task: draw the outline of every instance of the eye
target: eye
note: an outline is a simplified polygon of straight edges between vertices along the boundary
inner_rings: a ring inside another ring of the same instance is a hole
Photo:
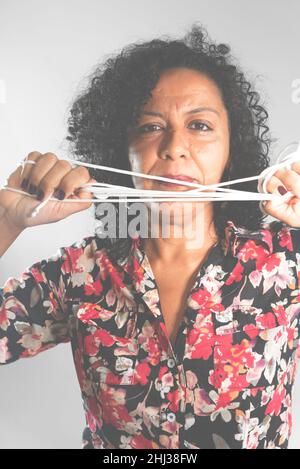
[[[201,126],[205,126],[208,130],[206,130],[206,132],[209,131],[213,130],[206,124],[200,121],[193,121],[192,124],[197,124]],[[195,130],[199,130],[201,129],[197,129]]]
[[[142,125],[139,129],[139,132],[144,133],[149,133],[147,129],[155,127],[157,127],[161,128],[157,125],[159,124],[147,124],[143,126]]]
[[[162,128],[157,124],[147,124],[138,128],[139,132],[143,133],[147,133],[152,132],[155,127],[159,130]],[[192,124],[195,124],[199,126],[204,126],[207,128],[206,132],[212,130],[208,125],[201,121],[193,121]],[[202,129],[197,128],[194,130],[200,130]]]

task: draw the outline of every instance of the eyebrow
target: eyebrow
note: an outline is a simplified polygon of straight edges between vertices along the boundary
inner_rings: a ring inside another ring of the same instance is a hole
[[[216,110],[212,108],[208,107],[200,107],[196,108],[185,113],[188,114],[193,114],[201,112],[208,111],[212,112],[220,116],[219,112]],[[144,115],[148,115],[162,117],[164,116],[160,113],[153,111],[144,111],[140,114]]]

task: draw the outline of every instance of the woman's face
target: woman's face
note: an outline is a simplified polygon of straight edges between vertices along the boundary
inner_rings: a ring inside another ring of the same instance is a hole
[[[214,81],[198,71],[186,68],[175,68],[164,71],[152,92],[152,96],[142,109],[137,126],[129,131],[128,138],[128,152],[131,170],[151,175],[164,176],[168,174],[189,176],[201,184],[219,183],[229,158],[229,150],[230,135],[228,115],[219,90]],[[171,190],[179,191],[192,189],[186,186],[171,184],[166,184],[158,181],[133,176],[134,187],[140,189]]]

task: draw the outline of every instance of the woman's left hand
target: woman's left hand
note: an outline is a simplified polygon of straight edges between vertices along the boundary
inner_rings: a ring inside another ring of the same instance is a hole
[[[266,185],[267,191],[270,193],[283,196],[288,190],[291,194],[289,197],[272,201],[267,201],[263,202],[263,210],[268,214],[293,227],[300,228],[300,162],[291,163],[291,169],[283,168],[278,169],[270,179]]]

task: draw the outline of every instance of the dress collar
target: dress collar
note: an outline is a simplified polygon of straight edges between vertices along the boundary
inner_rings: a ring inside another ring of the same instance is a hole
[[[270,255],[273,251],[272,234],[270,228],[272,228],[273,223],[262,223],[261,228],[255,231],[246,229],[246,228],[236,226],[233,221],[229,220],[225,229],[225,243],[224,254],[227,255],[229,251],[233,257],[239,257],[239,252],[241,248],[247,240],[252,240],[256,242],[262,243],[267,249]]]
[[[240,273],[245,272],[252,267],[252,253],[256,252],[258,244],[262,245],[261,255],[268,255],[273,252],[272,233],[272,223],[268,224],[261,224],[259,230],[255,231],[236,226],[233,221],[229,220],[225,229],[225,237],[224,242],[220,242],[211,247],[197,275],[187,303],[194,309],[193,296],[193,292],[197,291],[201,288],[208,288],[208,298],[215,294],[214,288],[222,289],[222,297],[223,299],[237,290],[245,278]],[[128,298],[128,301],[135,301],[132,296],[140,295],[155,316],[159,316],[161,309],[159,302],[159,296],[157,287],[153,272],[148,257],[143,248],[142,239],[138,233],[132,237],[132,242],[128,253],[126,257],[118,261],[116,267],[129,275],[130,281],[134,286],[134,292],[129,291],[123,282],[125,280],[122,275],[122,285],[120,285],[120,279],[118,276],[118,286]],[[112,273],[115,270],[111,268]],[[213,287],[213,291],[209,290]]]
[[[225,238],[224,242],[219,244],[225,256],[232,254],[233,257],[239,258],[239,253],[242,247],[249,240],[263,244],[270,255],[273,251],[272,234],[270,228],[275,223],[262,223],[260,229],[256,230],[249,230],[245,228],[237,226],[232,220],[228,220],[225,229]],[[142,239],[138,233],[136,236],[132,237],[132,242],[129,253],[123,260],[118,262],[119,265],[123,267],[128,264],[132,255],[138,262],[142,263],[145,262],[145,258],[142,246]],[[147,271],[147,265],[144,265]]]

